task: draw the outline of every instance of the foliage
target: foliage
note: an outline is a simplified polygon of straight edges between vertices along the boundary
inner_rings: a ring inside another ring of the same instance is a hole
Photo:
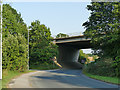
[[[58,38],[69,37],[69,35],[61,33],[60,33],[58,34],[57,34],[56,38]]]
[[[3,76],[1,82],[2,80],[2,84],[1,87],[2,85],[2,90],[6,90],[8,87],[8,85],[11,80],[12,79],[22,74],[30,72],[35,72],[30,70],[29,71],[21,72],[16,71],[12,71],[5,69],[3,69],[2,72]]]
[[[114,84],[118,84],[116,85],[120,84],[119,79],[120,78],[114,77],[102,76],[90,74],[90,73],[83,72],[85,75],[91,78],[95,79],[106,82]]]
[[[56,65],[57,64],[45,62],[43,63],[38,64],[40,65],[36,65],[32,64],[30,68],[31,69],[44,70],[59,69],[60,68]]]
[[[86,30],[84,33],[86,36],[91,38],[92,39],[91,42],[93,44],[94,54],[96,54],[100,57],[107,57],[105,56],[112,58],[116,64],[114,64],[115,69],[116,67],[116,72],[119,77],[120,73],[120,71],[118,74],[118,68],[119,70],[118,66],[120,65],[120,59],[118,59],[120,56],[120,42],[119,44],[120,40],[120,11],[119,13],[120,3],[118,2],[92,2],[91,5],[89,5],[88,4],[87,9],[91,11],[91,17],[90,15],[89,20],[84,23],[83,22],[83,26],[85,26]]]
[[[40,21],[36,20],[35,22],[32,22],[30,27],[28,28],[32,29],[30,31],[30,65],[35,64],[37,65],[41,63],[47,62],[55,56],[57,56],[57,51],[58,53],[57,48],[57,46],[52,43],[51,40],[52,39],[51,35],[50,28],[47,28],[44,24],[40,24]],[[51,62],[52,64],[52,61]]]
[[[27,49],[26,41],[25,37],[20,34],[14,36],[8,33],[8,37],[7,38],[3,38],[3,42],[4,40],[3,45],[3,69],[6,69],[16,71],[16,70],[21,71],[25,71],[27,68],[28,62],[27,55],[27,51],[26,53]]]
[[[27,29],[26,25],[23,21],[22,17],[21,19],[21,14],[20,13],[16,13],[18,12],[8,4],[4,4],[3,7],[3,38],[6,37],[8,37],[8,33],[13,34],[11,35],[15,35],[19,33],[20,33],[20,34],[25,36],[26,39],[27,37]]]
[[[3,52],[2,50],[3,54],[3,69],[13,70],[24,71],[27,69],[28,60],[27,57],[27,39],[26,41],[27,35],[27,28],[25,23],[24,23],[20,13],[18,15],[17,11],[8,4],[4,4],[3,7],[3,34],[2,32],[3,36]]]
[[[104,58],[96,60],[96,62],[92,62],[88,64],[84,67],[83,71],[94,75],[107,76],[112,76],[110,77],[116,76],[115,70],[113,66],[113,62],[112,59],[108,58]]]
[[[81,60],[85,59],[86,57],[86,62],[89,62],[88,55],[84,53],[83,54],[83,50],[80,50],[79,55],[78,63],[79,61],[81,64]]]
[[[88,54],[87,53],[88,57],[93,57],[94,60],[99,58],[97,57],[99,56],[92,54]]]

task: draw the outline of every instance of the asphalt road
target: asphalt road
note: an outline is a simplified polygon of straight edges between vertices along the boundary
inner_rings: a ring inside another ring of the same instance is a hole
[[[114,88],[118,88],[118,85],[111,84],[96,80],[90,78],[85,76],[85,75],[82,74],[81,70],[44,70],[42,71],[37,73],[32,75],[32,76],[29,77],[30,86],[33,88],[109,88],[109,89],[110,90],[110,88]]]

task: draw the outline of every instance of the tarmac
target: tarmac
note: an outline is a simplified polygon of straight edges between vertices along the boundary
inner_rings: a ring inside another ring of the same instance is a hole
[[[20,76],[11,80],[11,82],[9,82],[8,88],[106,88],[105,90],[108,88],[109,88],[108,90],[114,89],[112,90],[118,90],[113,88],[118,88],[118,85],[108,83],[93,79],[92,79],[88,77],[83,74],[82,74],[81,70],[40,70],[38,71],[32,72],[25,74],[23,74]]]

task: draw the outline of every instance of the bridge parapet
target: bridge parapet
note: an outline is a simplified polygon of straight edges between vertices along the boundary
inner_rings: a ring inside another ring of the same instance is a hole
[[[87,39],[84,35],[80,35],[78,36],[67,37],[61,38],[56,38],[54,39],[54,43],[57,43],[55,44],[60,43],[66,43],[71,42],[84,41],[90,41],[92,39],[88,38]]]

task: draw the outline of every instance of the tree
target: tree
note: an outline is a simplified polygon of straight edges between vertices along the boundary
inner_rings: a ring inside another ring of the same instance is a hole
[[[68,37],[69,37],[69,35],[61,33],[60,33],[58,34],[57,34],[56,38]]]
[[[25,36],[26,39],[27,37],[27,27],[25,23],[24,24],[22,17],[21,19],[21,14],[20,13],[16,13],[18,12],[8,4],[4,4],[3,7],[3,38],[8,36],[8,32],[9,33],[13,35],[20,33],[21,34]]]
[[[84,53],[83,54],[83,50],[80,50],[79,53],[79,59],[78,60],[81,64],[81,60],[87,59],[85,60],[88,62],[89,62],[88,57],[88,55]]]
[[[3,69],[5,69],[14,71],[18,70],[16,71],[25,71],[27,68],[28,62],[27,55],[27,51],[26,53],[27,49],[26,40],[24,36],[20,34],[14,36],[9,33],[8,34],[8,38],[3,38],[3,42],[4,40],[3,45]]]
[[[53,56],[56,56],[57,50],[56,52],[57,47],[53,44],[52,45],[51,39],[52,39],[51,35],[50,28],[47,28],[44,24],[40,24],[40,21],[36,20],[37,21],[32,22],[30,27],[28,28],[32,29],[30,31],[30,64],[38,64],[42,63],[47,62],[51,59],[49,58],[53,58]]]
[[[115,60],[116,66],[115,64],[116,68],[120,61],[120,58],[118,61],[117,57],[120,57],[120,47],[119,49],[120,45],[119,43],[120,41],[120,12],[119,13],[120,3],[118,2],[92,2],[90,6],[89,4],[87,7],[88,10],[91,10],[91,17],[90,15],[89,20],[84,23],[83,24],[83,25],[86,29],[87,30],[83,33],[88,37],[90,37],[92,41],[90,42],[92,43],[94,48],[93,48],[95,52],[94,53],[98,55],[100,56],[98,57],[109,57]],[[117,67],[116,69],[118,69]]]
[[[94,46],[94,51],[95,49],[97,54],[98,53],[102,55],[103,55],[103,52],[105,56],[106,55],[113,56],[114,57],[117,52],[118,51],[114,50],[111,52],[108,50],[112,48],[110,47],[114,47],[112,49],[117,46],[115,45],[117,44],[116,42],[118,35],[119,29],[117,28],[119,24],[118,13],[116,13],[114,12],[116,8],[114,7],[119,4],[117,3],[106,2],[108,3],[101,2],[97,3],[99,2],[92,2],[92,5],[88,5],[87,7],[89,11],[90,9],[92,12],[91,11],[91,16],[89,17],[89,21],[88,21],[84,23],[83,22],[83,26],[85,26],[86,30],[84,33],[86,36],[92,38],[92,42]],[[117,24],[116,29],[114,26]]]
[[[18,15],[17,11],[8,4],[4,4],[3,7],[3,69],[14,70],[20,71],[24,71],[26,70],[28,66],[28,62],[27,55],[28,54],[27,47],[28,47],[27,44],[27,28],[25,23],[24,23],[20,13]]]

